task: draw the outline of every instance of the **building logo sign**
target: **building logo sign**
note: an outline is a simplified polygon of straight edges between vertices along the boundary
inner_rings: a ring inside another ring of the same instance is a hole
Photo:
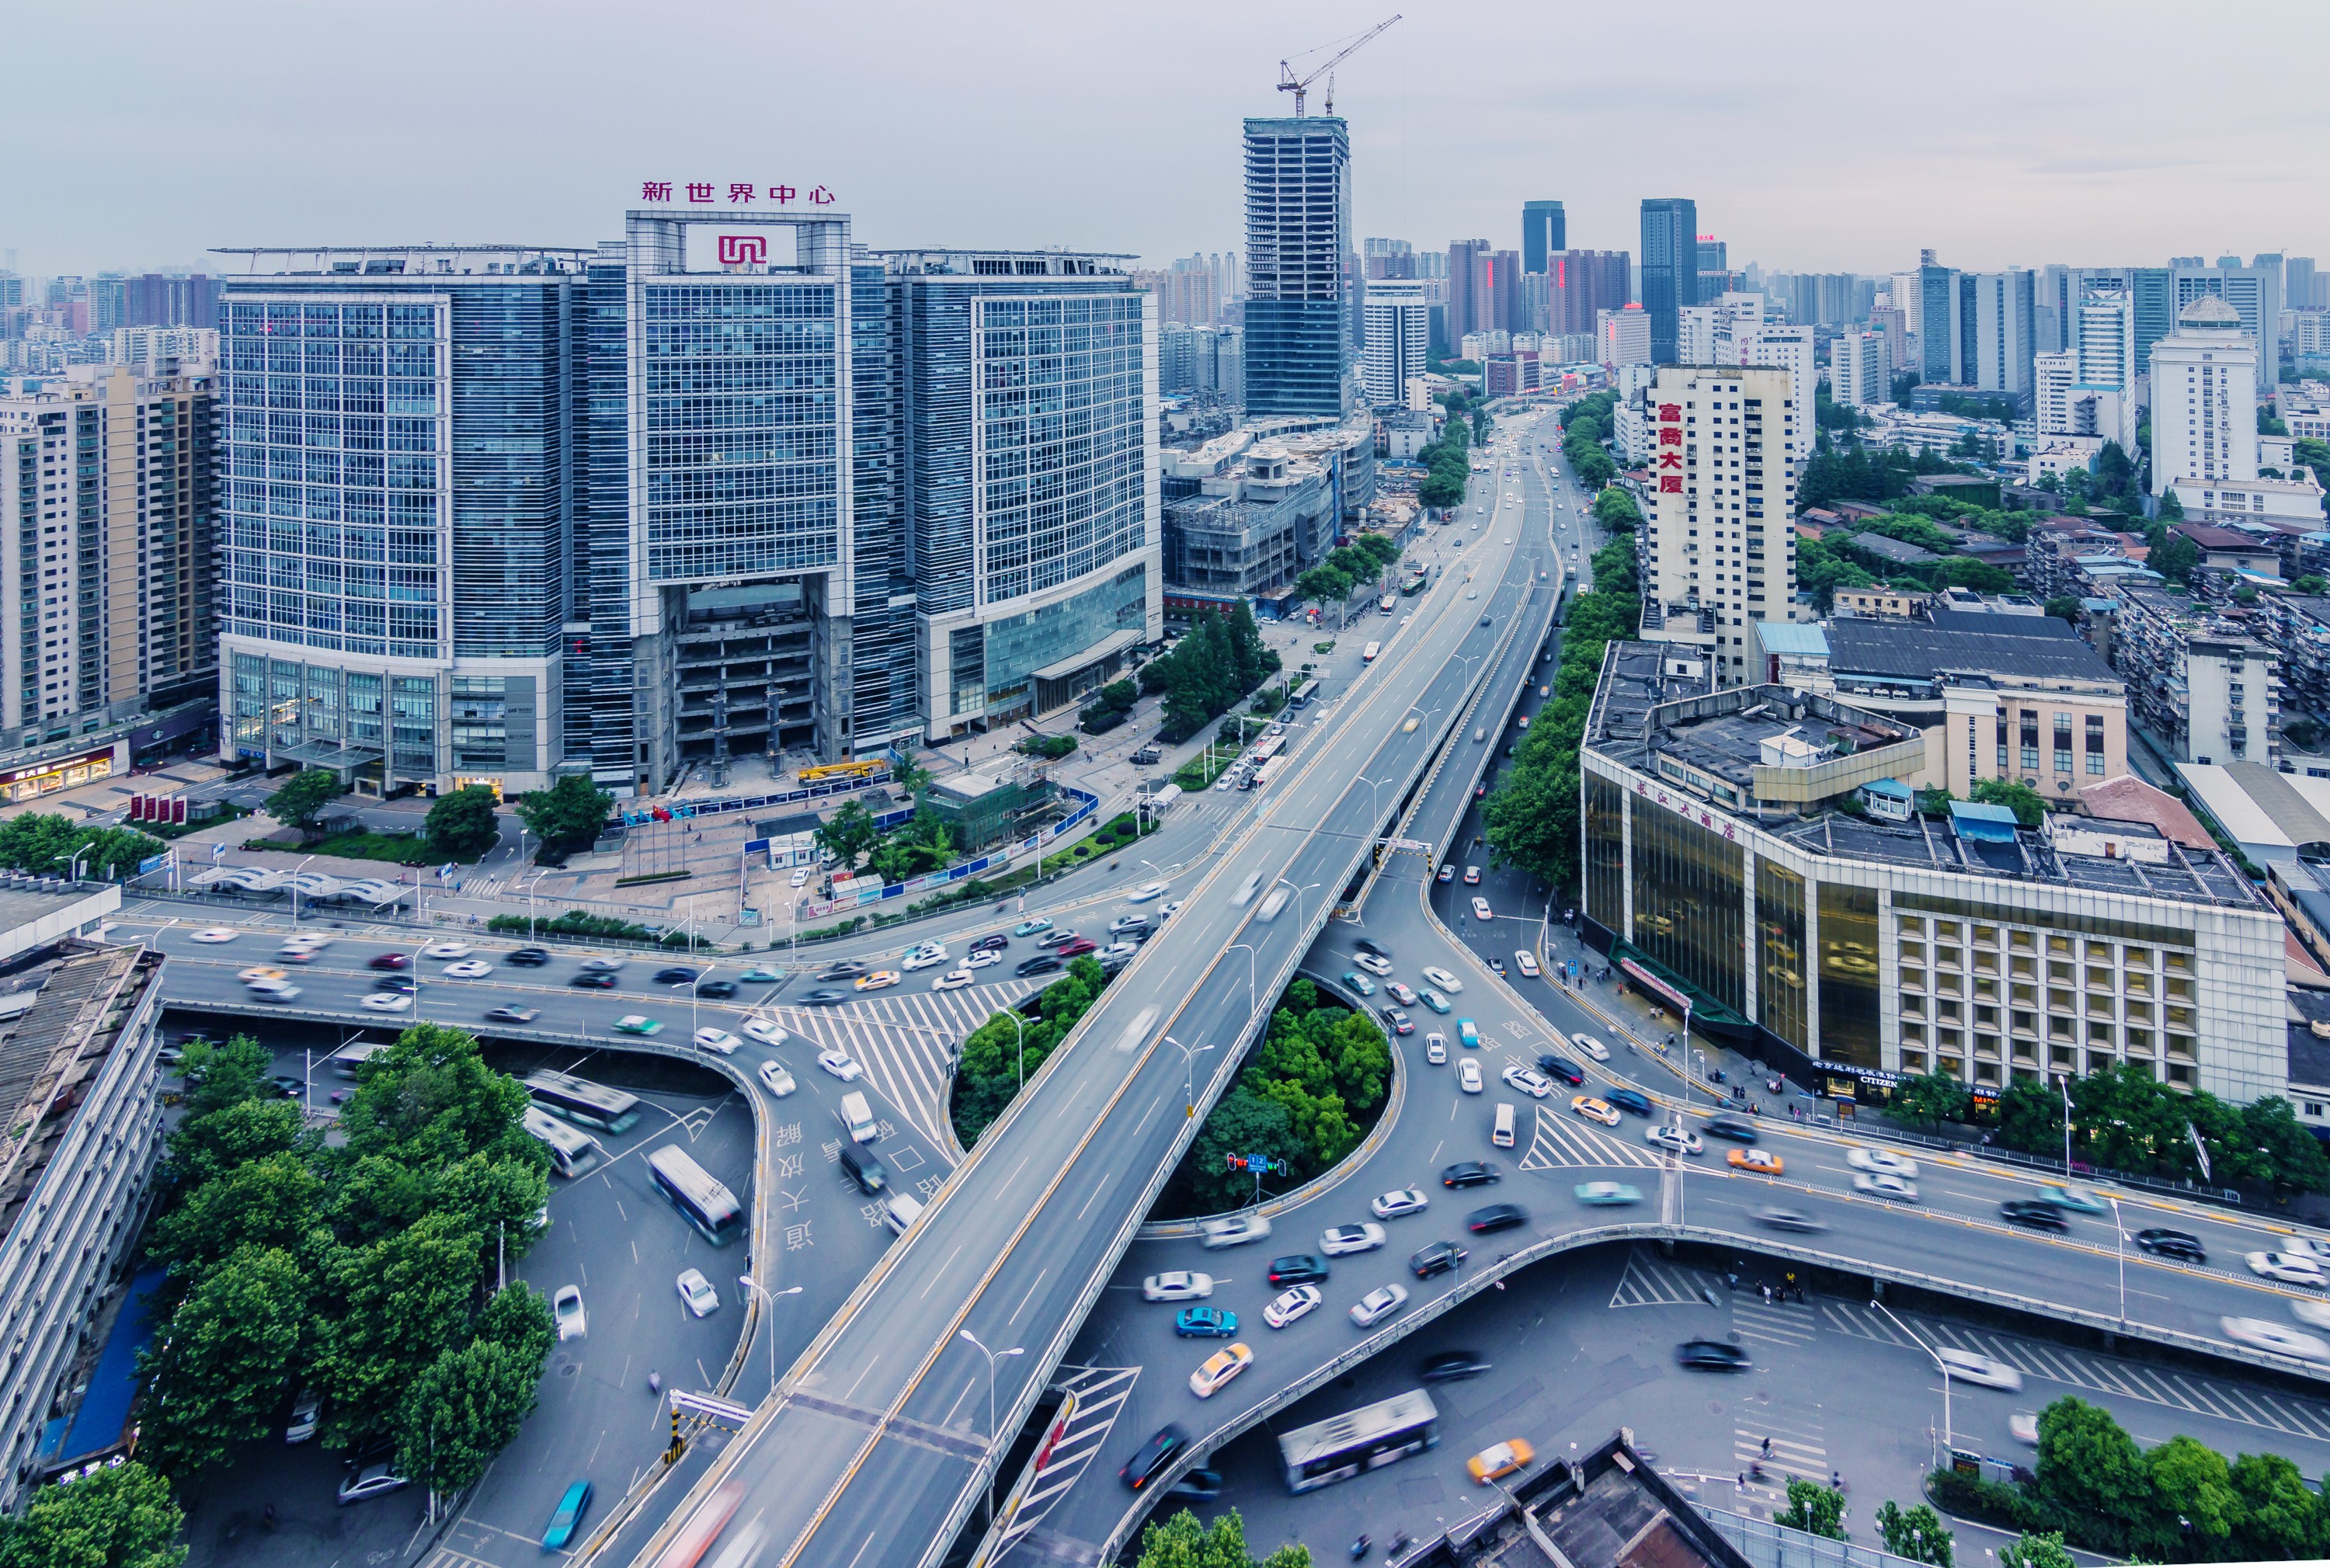
[[[722,203],[720,184],[707,181],[683,182],[642,181],[640,189],[642,202],[698,205],[757,205],[764,201],[784,208],[800,200],[815,206],[831,205],[838,197],[820,184],[804,194],[793,186],[781,184],[762,187],[753,183],[730,183],[725,185],[725,202]],[[685,194],[676,197],[676,190]]]
[[[1683,490],[1683,459],[1680,451],[1666,449],[1682,447],[1683,439],[1681,405],[1662,402],[1658,407],[1657,458],[1655,466],[1658,477],[1658,489],[1660,494],[1681,494]]]
[[[1639,796],[1654,799],[1657,804],[1710,831],[1719,831],[1727,840],[1737,842],[1738,834],[1737,825],[1715,813],[1697,807],[1688,799],[1670,797],[1663,789],[1654,789],[1638,779],[1634,784],[1634,792]]]
[[[725,234],[717,235],[717,257],[719,263],[725,266],[765,264],[768,252],[768,243],[764,235]]]

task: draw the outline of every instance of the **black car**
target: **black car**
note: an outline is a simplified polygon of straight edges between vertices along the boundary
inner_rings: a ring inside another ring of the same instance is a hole
[[[1059,972],[1064,967],[1064,960],[1053,954],[1041,954],[1020,962],[1015,968],[1015,974],[1020,978]]]
[[[1356,940],[1354,945],[1359,951],[1389,961],[1393,956],[1388,949],[1369,938],[1363,937]]]
[[[1723,1341],[1694,1338],[1679,1345],[1675,1353],[1678,1365],[1686,1368],[1729,1371],[1743,1371],[1750,1368],[1751,1361],[1747,1352],[1739,1346]]]
[[[1283,1256],[1273,1260],[1268,1268],[1267,1275],[1269,1285],[1278,1288],[1321,1282],[1329,1277],[1330,1267],[1323,1258],[1314,1254],[1304,1253]]]
[[[537,1009],[521,1006],[497,1006],[485,1015],[486,1021],[513,1024],[529,1024],[539,1015]]]
[[[380,978],[371,982],[372,989],[377,993],[394,993],[411,995],[416,993],[416,982],[409,976],[396,975]]]
[[[1494,1184],[1501,1180],[1501,1174],[1493,1164],[1482,1161],[1462,1161],[1445,1167],[1441,1175],[1444,1185],[1452,1188],[1459,1188]]]
[[[696,995],[702,997],[721,998],[729,998],[736,996],[738,989],[736,982],[726,979],[713,979],[701,982],[696,987]]]
[[[827,1006],[839,1003],[845,1000],[849,994],[837,988],[820,987],[805,992],[796,998],[797,1004],[804,1006]]]
[[[538,948],[530,947],[514,950],[506,956],[505,964],[516,967],[541,967],[550,963],[552,956],[548,950]]]
[[[1452,1242],[1442,1241],[1427,1244],[1412,1254],[1409,1266],[1418,1279],[1427,1279],[1441,1273],[1454,1270],[1468,1255],[1467,1252]]]
[[[1223,1485],[1222,1478],[1218,1470],[1199,1467],[1186,1472],[1168,1494],[1170,1497],[1192,1501],[1210,1501],[1219,1497]]]
[[[270,1078],[268,1082],[277,1094],[285,1098],[298,1098],[305,1086],[304,1081],[295,1076],[279,1074]]]
[[[1648,1098],[1638,1091],[1623,1088],[1605,1090],[1600,1097],[1607,1103],[1618,1109],[1646,1117],[1653,1115],[1653,1107]]]
[[[2011,1200],[2000,1204],[2001,1215],[2011,1222],[2033,1228],[2060,1232],[2069,1231],[2069,1223],[2053,1204],[2035,1200]]]
[[[1463,1350],[1438,1353],[1427,1358],[1419,1366],[1418,1376],[1426,1384],[1463,1380],[1483,1374],[1492,1370],[1492,1364],[1476,1353]]]
[[[674,966],[658,970],[651,978],[654,984],[669,986],[691,984],[697,979],[697,971],[685,967]]]
[[[1006,950],[1009,946],[1009,936],[1000,933],[995,933],[980,939],[971,944],[969,950],[974,952],[985,950]]]
[[[614,989],[617,985],[617,978],[614,974],[604,971],[585,971],[571,977],[568,983],[571,987],[601,989]]]
[[[2135,1239],[2139,1248],[2155,1254],[2196,1263],[2207,1261],[2205,1249],[2198,1238],[2187,1233],[2164,1228],[2148,1228],[2136,1233]]]
[[[1702,1129],[1706,1135],[1748,1144],[1756,1143],[1759,1137],[1758,1129],[1748,1121],[1733,1117],[1723,1116],[1711,1119]]]
[[[1537,1060],[1539,1068],[1573,1086],[1583,1084],[1586,1074],[1579,1065],[1556,1053],[1547,1053],[1539,1055]]]
[[[866,962],[856,960],[838,960],[817,973],[815,978],[821,981],[829,981],[856,978],[868,972],[869,966]]]
[[[839,1163],[861,1191],[870,1195],[880,1194],[888,1185],[889,1172],[886,1164],[869,1150],[858,1145],[845,1143],[839,1151]]]
[[[1138,1491],[1144,1487],[1179,1453],[1189,1445],[1189,1434],[1177,1423],[1169,1423],[1146,1442],[1120,1470],[1120,1478],[1132,1489]]]
[[[1526,1224],[1529,1221],[1527,1212],[1514,1204],[1501,1203],[1485,1206],[1470,1214],[1466,1221],[1468,1228],[1473,1234],[1485,1234]]]

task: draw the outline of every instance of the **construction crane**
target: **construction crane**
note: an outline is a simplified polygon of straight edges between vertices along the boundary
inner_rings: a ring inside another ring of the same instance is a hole
[[[1294,118],[1303,118],[1304,112],[1307,90],[1323,75],[1328,79],[1325,99],[1327,112],[1331,116],[1333,109],[1333,80],[1331,73],[1335,67],[1401,19],[1401,14],[1396,14],[1366,31],[1304,76],[1297,77],[1290,61],[1282,59],[1278,90],[1294,93]]]

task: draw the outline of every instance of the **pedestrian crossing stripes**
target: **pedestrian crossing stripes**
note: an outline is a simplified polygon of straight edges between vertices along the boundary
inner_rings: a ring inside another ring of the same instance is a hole
[[[1035,987],[1028,980],[1009,979],[954,992],[879,995],[827,1008],[808,1009],[776,1005],[764,1009],[789,1031],[820,1047],[839,1047],[862,1064],[868,1081],[907,1120],[942,1150],[951,1146],[945,1131],[954,1056],[961,1039],[996,1012],[1007,1009]]]
[[[484,1560],[455,1552],[449,1548],[440,1547],[422,1563],[421,1568],[495,1568],[495,1565]]]
[[[1610,1308],[1673,1305],[1705,1305],[1702,1290],[1717,1289],[1719,1283],[1715,1277],[1661,1260],[1640,1247],[1631,1250],[1624,1270],[1609,1303]]]
[[[1833,1471],[1824,1444],[1824,1431],[1818,1421],[1793,1412],[1772,1417],[1757,1426],[1735,1425],[1733,1455],[1737,1477],[1746,1477],[1745,1494],[1770,1511],[1785,1507],[1786,1485],[1796,1479],[1828,1485]],[[1750,1467],[1760,1467],[1760,1478]]]
[[[1531,1142],[1519,1167],[1525,1171],[1572,1167],[1630,1167],[1639,1168],[1656,1168],[1660,1163],[1657,1154],[1647,1147],[1629,1144],[1565,1110],[1558,1111],[1550,1105],[1538,1104],[1533,1107]]]
[[[1741,1289],[1731,1296],[1734,1330],[1739,1339],[1790,1347],[1811,1342],[1818,1323],[1810,1304],[1764,1299],[1760,1294]]]
[[[1074,1403],[1048,1450],[1039,1448],[1031,1474],[1006,1524],[997,1559],[1041,1524],[1059,1500],[1071,1490],[1101,1451],[1109,1432],[1139,1377],[1141,1368],[1060,1366],[1052,1384]]]
[[[1927,1346],[1964,1350],[1993,1357],[2027,1375],[2070,1386],[2140,1401],[2306,1439],[2330,1440],[2330,1403],[2257,1387],[2248,1387],[2126,1360],[2005,1336],[1944,1321],[1902,1315],[1901,1321]],[[1924,1352],[1904,1329],[1881,1313],[1854,1303],[1823,1302],[1820,1310],[1828,1326],[1848,1334]]]

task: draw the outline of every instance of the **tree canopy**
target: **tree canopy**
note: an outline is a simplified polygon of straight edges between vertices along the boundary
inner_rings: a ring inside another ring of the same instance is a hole
[[[302,769],[291,774],[266,800],[263,808],[281,825],[298,830],[304,836],[313,833],[323,809],[344,792],[335,772],[321,769]]]
[[[591,848],[607,824],[614,796],[599,789],[587,776],[573,774],[560,777],[548,790],[535,792],[517,800],[516,809],[527,828],[542,843],[545,858],[559,859]]]
[[[127,827],[92,828],[59,815],[28,813],[0,822],[0,866],[36,875],[62,876],[70,874],[69,864],[76,860],[84,873],[99,878],[132,874],[141,861],[163,849],[160,842]]]
[[[1246,602],[1239,600],[1227,617],[1205,610],[1172,651],[1142,666],[1138,676],[1141,692],[1162,694],[1161,735],[1171,744],[1186,741],[1233,707],[1280,667],[1279,655],[1265,645]]]
[[[440,797],[432,803],[425,819],[424,834],[431,854],[450,860],[473,861],[492,848],[499,837],[494,790],[487,786],[474,784]]]

